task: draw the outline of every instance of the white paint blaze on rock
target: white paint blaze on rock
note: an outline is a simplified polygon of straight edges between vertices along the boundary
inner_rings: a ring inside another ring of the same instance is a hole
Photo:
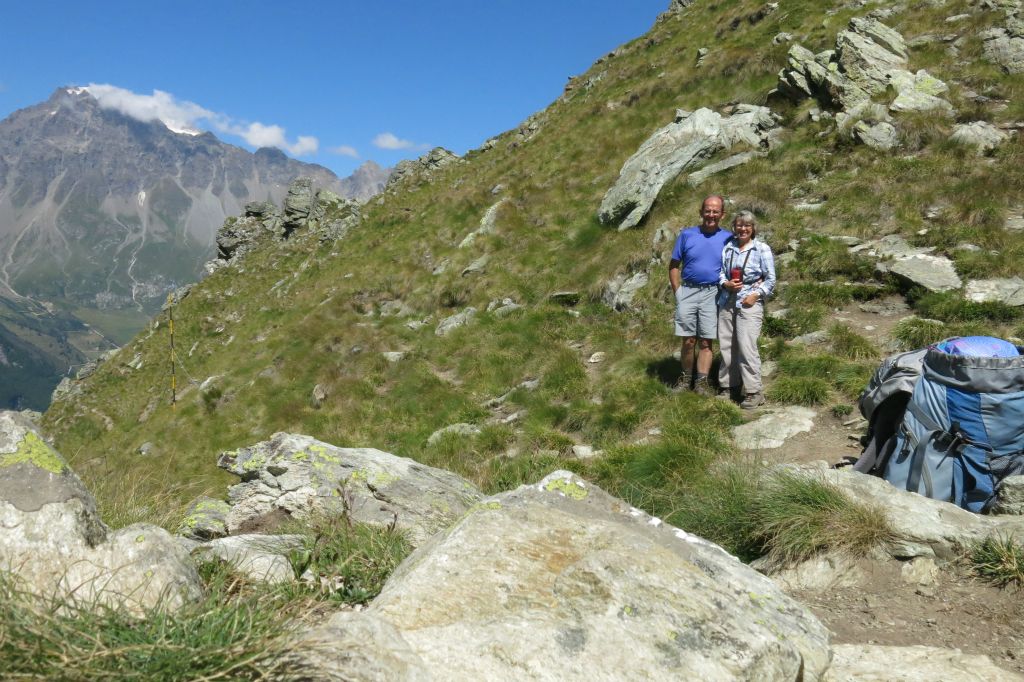
[[[809,611],[785,595],[774,583],[747,567],[715,545],[662,523],[567,472],[554,472],[539,483],[485,499],[448,530],[433,537],[398,568],[367,613],[393,625],[436,679],[470,680],[497,679],[570,680],[622,679],[739,680],[819,680],[829,664],[828,632]]]
[[[782,446],[786,440],[797,434],[807,432],[813,428],[816,412],[808,408],[796,406],[789,406],[770,411],[756,420],[732,428],[733,437],[737,447],[745,450],[778,448]]]
[[[86,604],[95,602],[138,615],[156,607],[172,611],[201,596],[200,579],[185,550],[163,529],[138,523],[112,533],[99,518],[94,499],[58,453],[49,447],[31,424],[17,413],[0,411],[0,570],[11,572],[33,593],[78,600]]]

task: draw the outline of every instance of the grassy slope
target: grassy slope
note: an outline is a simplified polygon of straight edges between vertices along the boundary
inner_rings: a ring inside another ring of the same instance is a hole
[[[254,443],[277,431],[301,432],[339,445],[372,446],[465,474],[489,491],[507,488],[559,466],[573,466],[641,505],[701,527],[679,503],[729,447],[726,427],[741,417],[726,403],[670,394],[658,376],[673,371],[669,300],[662,263],[654,266],[637,314],[616,314],[597,301],[604,281],[652,258],[652,236],[658,227],[693,223],[701,196],[716,190],[761,214],[762,232],[779,251],[793,237],[817,234],[903,234],[915,242],[947,249],[967,240],[999,255],[957,255],[962,274],[1017,275],[1023,246],[1000,228],[1024,184],[1019,141],[1007,142],[993,158],[980,158],[945,141],[953,122],[922,114],[898,119],[906,151],[892,156],[853,145],[826,125],[808,121],[806,105],[781,110],[791,131],[786,144],[768,157],[714,178],[697,190],[680,180],[665,189],[642,229],[620,233],[598,225],[594,214],[626,158],[679,108],[721,107],[730,102],[763,102],[785,60],[788,45],[772,46],[772,36],[783,30],[814,51],[829,48],[854,12],[826,13],[820,2],[793,2],[756,24],[747,21],[763,4],[756,0],[702,1],[623,47],[576,80],[572,92],[541,113],[542,129],[528,142],[506,132],[491,151],[468,153],[465,162],[369,205],[363,225],[340,242],[324,246],[302,236],[259,252],[203,281],[176,311],[175,343],[183,364],[184,395],[175,411],[168,406],[168,328],[163,317],[89,380],[82,397],[50,408],[45,425],[79,472],[108,502],[129,487],[144,495],[169,489],[183,501],[205,490],[219,495],[230,478],[214,467],[218,451]],[[1021,119],[1023,79],[979,62],[980,43],[972,36],[955,59],[940,45],[912,50],[911,68],[926,68],[952,85],[951,99],[967,121]],[[873,363],[846,330],[834,330],[834,357],[802,357],[769,340],[764,352],[781,360],[776,398],[797,402],[850,402]],[[818,286],[823,274],[860,281],[864,265],[819,241],[782,277],[793,284],[783,300],[801,313],[770,331],[781,337],[808,330],[855,289]],[[491,413],[480,404],[529,378],[541,379],[538,391],[514,393],[509,404],[526,412],[518,427],[491,424],[476,436],[452,437],[428,447],[426,439],[434,430],[457,421],[483,424]],[[914,298],[924,313],[1002,333],[1015,331],[1015,315],[997,307],[964,307],[941,297]],[[944,18],[968,9],[963,0],[941,8],[912,9],[887,21],[908,36],[951,31]],[[490,189],[505,185],[497,233],[461,250],[456,247],[496,199]],[[433,334],[435,322],[469,305],[481,311],[473,324],[442,339]],[[378,316],[380,304],[398,299],[433,323],[414,332],[400,318]],[[588,466],[566,458],[573,442],[590,443],[609,453],[601,463]],[[561,288],[584,292],[578,318],[545,298]],[[483,312],[489,301],[506,295],[527,306],[504,320]],[[1010,103],[1003,111],[969,104],[962,93],[967,88]],[[492,256],[486,275],[460,277],[462,269],[484,252]],[[923,236],[922,208],[939,202],[948,208]],[[823,212],[799,212],[789,206],[805,198],[828,198]],[[996,12],[970,19],[970,36],[1001,19]],[[316,383],[330,395],[318,410],[309,399]],[[654,426],[663,431],[657,444],[634,444]],[[390,365],[380,352],[410,350],[404,361]],[[695,66],[698,47],[713,48],[701,68]],[[439,277],[430,272],[445,257],[452,266]],[[608,354],[598,366],[585,361],[597,349]],[[144,441],[156,445],[148,458],[135,454]],[[202,394],[192,382],[220,377]],[[125,366],[139,352],[142,369]]]

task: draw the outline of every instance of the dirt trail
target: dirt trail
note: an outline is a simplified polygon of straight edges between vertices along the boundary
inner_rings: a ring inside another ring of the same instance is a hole
[[[964,563],[942,564],[936,576],[920,581],[903,577],[910,565],[895,560],[866,558],[852,561],[857,579],[848,585],[819,589],[791,589],[791,595],[809,607],[832,632],[835,644],[924,645],[956,649],[965,653],[986,655],[1002,668],[1024,675],[1024,602],[1020,588],[996,588],[973,577]],[[811,431],[793,436],[780,448],[760,450],[755,454],[768,463],[823,460],[833,463],[860,453],[859,437],[865,429],[855,405],[853,413],[836,418],[827,407],[816,410],[818,414]],[[895,351],[890,333],[898,321],[910,313],[900,299],[887,299],[876,303],[848,306],[831,316],[874,342],[883,356]]]

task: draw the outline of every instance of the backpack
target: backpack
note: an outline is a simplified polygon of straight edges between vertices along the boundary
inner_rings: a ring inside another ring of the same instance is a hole
[[[930,347],[893,356],[882,362],[858,401],[861,412],[869,422],[864,451],[853,469],[881,476],[897,487],[948,502],[977,513],[988,511],[1004,478],[1024,472],[1024,355],[1007,342],[989,337],[951,338]]]

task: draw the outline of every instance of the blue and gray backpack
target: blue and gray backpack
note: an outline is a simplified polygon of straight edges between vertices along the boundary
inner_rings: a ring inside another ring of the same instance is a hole
[[[949,339],[929,347],[890,357],[883,361],[859,401],[860,411],[870,424],[864,451],[853,469],[881,476],[896,486],[979,513],[989,510],[1004,477],[1024,473],[1024,349],[993,337],[962,337]]]

